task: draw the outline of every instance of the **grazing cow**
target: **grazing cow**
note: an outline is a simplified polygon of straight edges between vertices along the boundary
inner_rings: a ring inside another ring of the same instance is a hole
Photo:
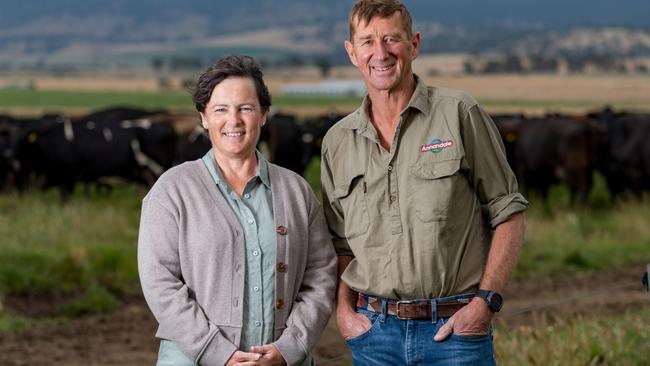
[[[15,180],[14,176],[16,168],[13,157],[14,155],[14,140],[18,130],[17,122],[15,119],[7,115],[0,115],[0,191],[3,191],[7,189],[11,181]]]
[[[516,162],[516,172],[519,180],[527,191],[537,190],[546,202],[549,188],[556,183],[563,182],[567,184],[571,192],[571,204],[575,203],[576,197],[585,205],[592,185],[592,175],[597,163],[597,146],[598,140],[594,122],[590,120],[581,120],[561,116],[559,117],[539,118],[522,121],[519,127],[518,137],[515,148]]]
[[[519,127],[522,121],[526,120],[525,116],[521,114],[497,114],[491,116],[496,125],[504,144],[505,149],[508,162],[511,168],[515,171],[517,166],[515,150],[519,131]]]
[[[181,133],[178,137],[176,152],[175,156],[174,165],[177,165],[184,162],[198,159],[204,156],[211,147],[211,142],[205,131],[201,126],[197,125],[190,133]]]
[[[622,193],[628,191],[639,197],[643,191],[650,190],[650,143],[650,114],[631,114],[627,113],[607,118],[603,118],[604,122],[606,138],[603,150],[604,159],[601,169],[606,178],[609,189],[613,196],[617,197]]]
[[[346,114],[340,114],[336,112],[330,112],[313,118],[307,119],[302,126],[303,134],[303,138],[304,158],[308,164],[314,156],[320,156],[322,140],[329,129],[340,120],[346,116]]]
[[[305,162],[301,128],[296,122],[295,116],[281,113],[277,113],[267,119],[266,123],[262,128],[258,148],[270,162],[289,169],[301,175],[303,174],[309,161]]]
[[[70,195],[76,182],[92,183],[107,177],[118,177],[151,185],[160,174],[172,165],[175,150],[176,134],[169,120],[163,115],[149,115],[147,119],[129,120],[113,120],[99,118],[95,115],[73,122],[69,119],[59,117],[54,124],[43,124],[37,128],[24,129],[17,151],[17,156],[23,167],[23,175],[32,172],[43,178],[42,187],[59,187],[64,201]]]

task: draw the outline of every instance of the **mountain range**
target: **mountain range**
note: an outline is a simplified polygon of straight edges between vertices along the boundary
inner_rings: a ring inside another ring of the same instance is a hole
[[[179,1],[175,0],[88,0],[82,1],[58,0],[0,0],[0,66],[28,62],[46,64],[84,61],[99,65],[108,61],[147,64],[152,57],[176,57],[191,55],[211,57],[222,52],[236,51],[256,53],[270,59],[295,55],[331,58],[334,62],[345,59],[341,44],[347,36],[347,15],[354,1],[350,0],[246,0],[242,1],[204,0]],[[413,15],[415,29],[422,33],[423,52],[523,52],[530,50],[548,55],[570,51],[637,55],[650,54],[650,0],[622,0],[617,2],[604,0],[489,0],[403,0]]]

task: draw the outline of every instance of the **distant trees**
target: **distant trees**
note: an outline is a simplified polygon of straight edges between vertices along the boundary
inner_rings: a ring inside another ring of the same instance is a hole
[[[539,55],[492,55],[479,55],[465,61],[463,65],[464,72],[468,74],[490,74],[513,73],[521,74],[532,73],[554,73],[558,72],[581,73],[585,72],[636,73],[649,73],[649,68],[647,64],[633,60],[604,55],[576,55],[570,54],[551,57]]]

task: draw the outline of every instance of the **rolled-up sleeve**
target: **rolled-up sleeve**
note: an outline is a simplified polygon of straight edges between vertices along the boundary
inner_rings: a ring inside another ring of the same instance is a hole
[[[496,126],[488,114],[477,104],[469,106],[461,103],[462,108],[461,131],[470,180],[492,228],[507,220],[515,214],[526,210],[529,202],[519,193],[516,178],[511,168],[508,164],[503,143]]]

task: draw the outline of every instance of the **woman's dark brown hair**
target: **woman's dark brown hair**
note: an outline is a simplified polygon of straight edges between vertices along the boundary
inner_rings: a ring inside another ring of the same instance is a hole
[[[215,87],[217,85],[229,77],[248,77],[252,79],[254,83],[260,105],[263,111],[267,112],[271,105],[271,97],[267,87],[263,79],[263,74],[260,65],[253,57],[240,55],[229,55],[221,58],[213,65],[208,68],[199,78],[196,86],[192,93],[192,97],[196,110],[203,113]]]

